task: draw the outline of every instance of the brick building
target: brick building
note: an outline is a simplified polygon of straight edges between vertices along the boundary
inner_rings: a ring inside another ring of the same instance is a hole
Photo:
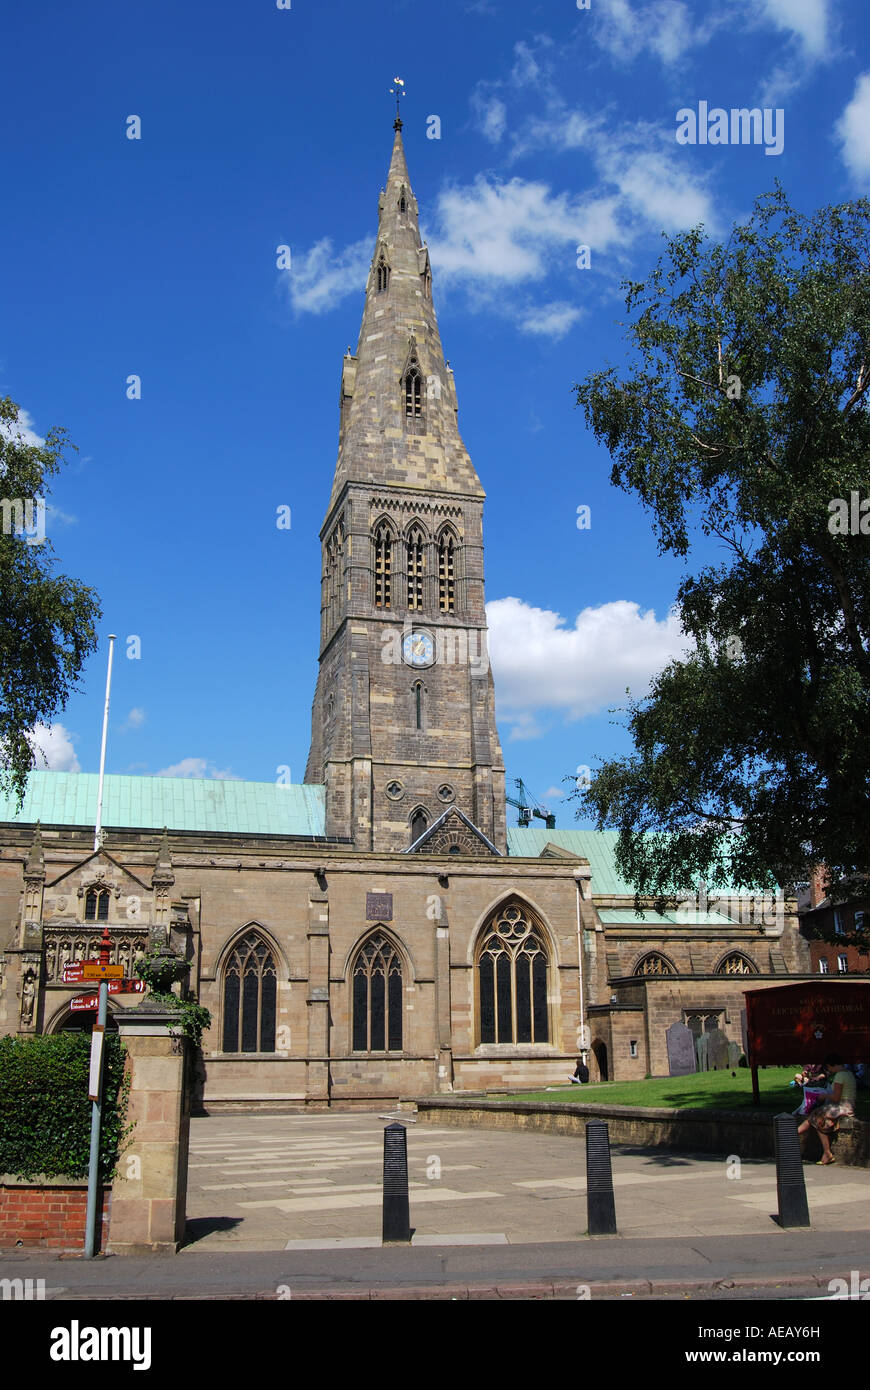
[[[89,1016],[70,1012],[77,988],[61,982],[64,964],[92,955],[105,923],[112,937],[112,959],[127,969],[149,942],[168,940],[191,961],[190,983],[214,1018],[203,1045],[204,1103],[351,1104],[436,1091],[545,1086],[566,1080],[582,1040],[591,1050],[593,1078],[667,1073],[665,1029],[677,1020],[698,1033],[720,1028],[739,1046],[743,987],[792,979],[809,970],[809,953],[789,903],[771,917],[746,899],[635,917],[633,888],[616,873],[613,833],[506,827],[503,765],[486,644],[482,486],[460,436],[454,376],[445,362],[432,297],[432,279],[397,121],[357,352],[345,356],[342,372],[338,459],[323,528],[320,663],[305,784],[299,786],[107,776],[101,848],[93,852],[96,776],[34,772],[22,808],[0,804],[0,1032],[56,1031]],[[136,1001],[120,995],[109,998],[112,1012]]]
[[[804,900],[798,903],[801,933],[807,941],[810,954],[810,967],[814,974],[870,974],[870,951],[865,938],[856,940],[855,932],[867,932],[870,927],[870,894],[837,904],[826,893],[825,870],[820,866],[812,876]],[[815,934],[819,931],[824,932],[824,938]]]

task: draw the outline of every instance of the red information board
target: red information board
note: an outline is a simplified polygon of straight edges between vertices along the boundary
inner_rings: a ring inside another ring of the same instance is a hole
[[[800,1065],[822,1061],[829,1053],[840,1053],[846,1062],[870,1061],[870,982],[821,980],[810,982],[746,991],[748,1060],[753,1067],[780,1064]]]

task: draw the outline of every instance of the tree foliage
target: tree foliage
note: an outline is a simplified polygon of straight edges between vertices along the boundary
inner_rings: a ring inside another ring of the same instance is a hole
[[[647,282],[626,285],[631,368],[625,378],[607,366],[575,387],[588,424],[612,455],[612,483],[637,494],[650,513],[660,551],[686,557],[700,534],[725,556],[683,579],[676,598],[688,649],[655,679],[647,697],[627,707],[635,753],[602,765],[583,798],[600,827],[617,828],[619,867],[641,894],[665,900],[704,879],[741,887],[771,887],[805,880],[813,863],[825,862],[837,891],[846,892],[870,868],[870,534],[845,534],[833,524],[831,502],[870,499],[870,203],[864,199],[804,216],[792,210],[779,184],[723,245],[708,239],[702,227],[672,239]]]
[[[13,504],[29,502],[33,518],[36,499],[49,495],[47,480],[60,470],[69,441],[65,430],[52,429],[42,444],[28,443],[21,429],[19,407],[7,397],[0,401],[0,496],[7,501],[0,541],[0,762],[0,785],[23,797],[27,775],[35,760],[30,734],[37,723],[48,724],[65,707],[86,659],[97,647],[95,624],[101,613],[95,590],[58,572],[51,541],[16,531]]]

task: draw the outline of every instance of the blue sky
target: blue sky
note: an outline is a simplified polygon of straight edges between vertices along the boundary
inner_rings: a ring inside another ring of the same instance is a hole
[[[319,539],[336,457],[341,355],[358,340],[365,278],[392,141],[391,78],[404,77],[406,153],[432,260],[442,340],[456,375],[462,434],[486,489],[486,576],[498,713],[507,769],[569,824],[574,810],[557,802],[561,777],[629,747],[611,707],[636,692],[683,646],[670,610],[683,565],[659,556],[649,521],[637,500],[610,487],[608,462],[575,410],[571,384],[606,362],[624,362],[622,278],[645,279],[667,234],[701,222],[722,236],[778,178],[801,211],[865,194],[870,183],[870,31],[865,0],[756,0],[712,6],[704,0],[577,0],[295,1],[285,10],[270,0],[66,4],[50,0],[12,13],[4,27],[4,215],[0,222],[0,392],[21,404],[36,435],[63,424],[80,450],[54,485],[47,528],[63,570],[96,587],[104,608],[103,634],[118,633],[107,770],[273,780],[282,766],[303,779],[319,636]],[[38,735],[51,767],[97,770],[106,656],[105,642],[52,731]],[[677,112],[699,104],[780,108],[784,147],[677,143]],[[292,269],[277,270],[276,247],[291,247]],[[141,377],[141,400],[127,399],[127,377]],[[591,528],[577,529],[578,506],[591,507]],[[141,118],[141,140],[127,139],[129,116]],[[279,506],[291,508],[290,530],[275,526]],[[577,246],[590,246],[590,268],[578,269]]]

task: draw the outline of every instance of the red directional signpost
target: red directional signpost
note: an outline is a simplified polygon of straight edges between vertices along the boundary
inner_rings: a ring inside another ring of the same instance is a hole
[[[84,960],[63,968],[63,983],[75,983],[117,979],[122,979],[124,975],[124,965],[112,965],[101,960]],[[105,952],[101,943],[101,956]],[[108,933],[107,927],[104,932],[105,937]]]
[[[109,995],[121,993],[128,994],[144,993],[146,986],[144,980],[120,979],[108,979],[107,984],[107,991]],[[90,993],[76,996],[70,1000],[69,1008],[73,1011],[96,1011],[98,1007],[98,993]]]

